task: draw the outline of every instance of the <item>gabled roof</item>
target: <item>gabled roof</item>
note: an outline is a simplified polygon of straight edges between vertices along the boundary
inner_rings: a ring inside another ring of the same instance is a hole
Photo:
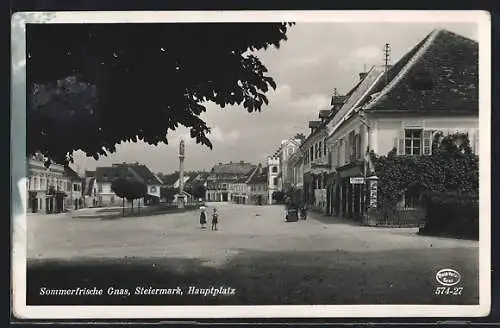
[[[174,185],[177,180],[178,182],[179,176],[179,172],[174,172],[163,176],[163,179],[162,179],[165,185]]]
[[[365,107],[370,110],[382,111],[388,110],[424,111],[448,110],[470,112],[478,112],[478,42],[445,30],[435,30],[418,44],[389,70],[387,80],[391,81],[386,85],[384,79],[373,89],[373,93],[380,93]]]
[[[128,169],[134,171],[131,173],[135,173],[142,180],[147,184],[163,184],[163,181],[160,179],[145,165],[137,163],[122,163],[120,164],[113,164],[112,167],[119,167]]]
[[[82,177],[79,176],[77,172],[76,172],[68,166],[64,166],[65,175],[70,178],[71,181],[77,181],[81,182],[82,181]]]
[[[94,176],[97,182],[102,183],[108,182],[112,182],[116,179],[122,177],[130,178],[134,178],[134,173],[130,171],[127,167],[117,166],[113,166],[115,167],[97,167],[95,172],[95,176]]]

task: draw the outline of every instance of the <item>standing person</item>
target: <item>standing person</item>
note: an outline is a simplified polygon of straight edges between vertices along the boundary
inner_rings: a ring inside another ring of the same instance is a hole
[[[205,226],[207,222],[206,215],[206,208],[204,204],[202,203],[200,207],[200,221],[201,229],[205,229],[206,228]]]
[[[218,219],[218,215],[217,210],[216,208],[213,209],[212,220],[212,230],[217,230]]]

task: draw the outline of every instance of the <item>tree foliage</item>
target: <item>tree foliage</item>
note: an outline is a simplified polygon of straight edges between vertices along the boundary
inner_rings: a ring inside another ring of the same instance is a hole
[[[79,149],[96,159],[116,150],[116,145],[122,142],[142,140],[149,144],[168,143],[168,132],[182,126],[189,128],[191,137],[200,143],[212,148],[209,138],[210,128],[199,116],[206,111],[205,103],[212,102],[221,107],[228,105],[243,105],[249,112],[258,111],[269,102],[264,93],[276,88],[275,82],[254,52],[274,46],[278,48],[285,39],[289,23],[185,23],[181,24],[50,24],[28,25],[26,29],[28,106],[28,154],[39,152],[57,162],[64,163],[71,161],[73,152]]]
[[[145,197],[147,194],[147,185],[141,181],[134,179],[125,178],[121,177],[113,181],[112,186],[111,184],[111,189],[118,197],[127,199],[129,201],[133,201],[133,200]]]
[[[194,198],[200,198],[204,199],[206,190],[206,189],[202,182],[193,184],[187,192],[191,194]]]
[[[379,204],[394,207],[401,199],[404,192],[409,190],[416,194],[420,194],[432,192],[445,192],[454,191],[458,193],[472,193],[477,192],[479,184],[479,159],[477,155],[473,154],[467,134],[458,133],[445,136],[440,132],[434,135],[432,156],[396,156],[396,151],[392,150],[387,156],[377,156],[372,152],[371,157],[375,167],[375,173],[379,179]]]
[[[168,201],[173,201],[174,197],[177,194],[178,190],[172,187],[161,187],[160,190],[160,197],[165,199]]]

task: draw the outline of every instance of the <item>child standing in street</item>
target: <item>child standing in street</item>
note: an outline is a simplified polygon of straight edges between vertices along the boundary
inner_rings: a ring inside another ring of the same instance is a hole
[[[216,208],[213,209],[212,220],[212,230],[217,230],[218,219],[218,215],[217,210]]]
[[[204,204],[203,203],[200,207],[200,224],[202,229],[205,229],[205,224],[207,223],[205,211],[206,211],[206,208]]]

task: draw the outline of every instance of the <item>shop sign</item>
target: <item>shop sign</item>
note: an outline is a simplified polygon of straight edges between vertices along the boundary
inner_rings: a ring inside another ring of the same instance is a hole
[[[350,183],[353,184],[364,184],[364,178],[362,177],[350,177]]]

